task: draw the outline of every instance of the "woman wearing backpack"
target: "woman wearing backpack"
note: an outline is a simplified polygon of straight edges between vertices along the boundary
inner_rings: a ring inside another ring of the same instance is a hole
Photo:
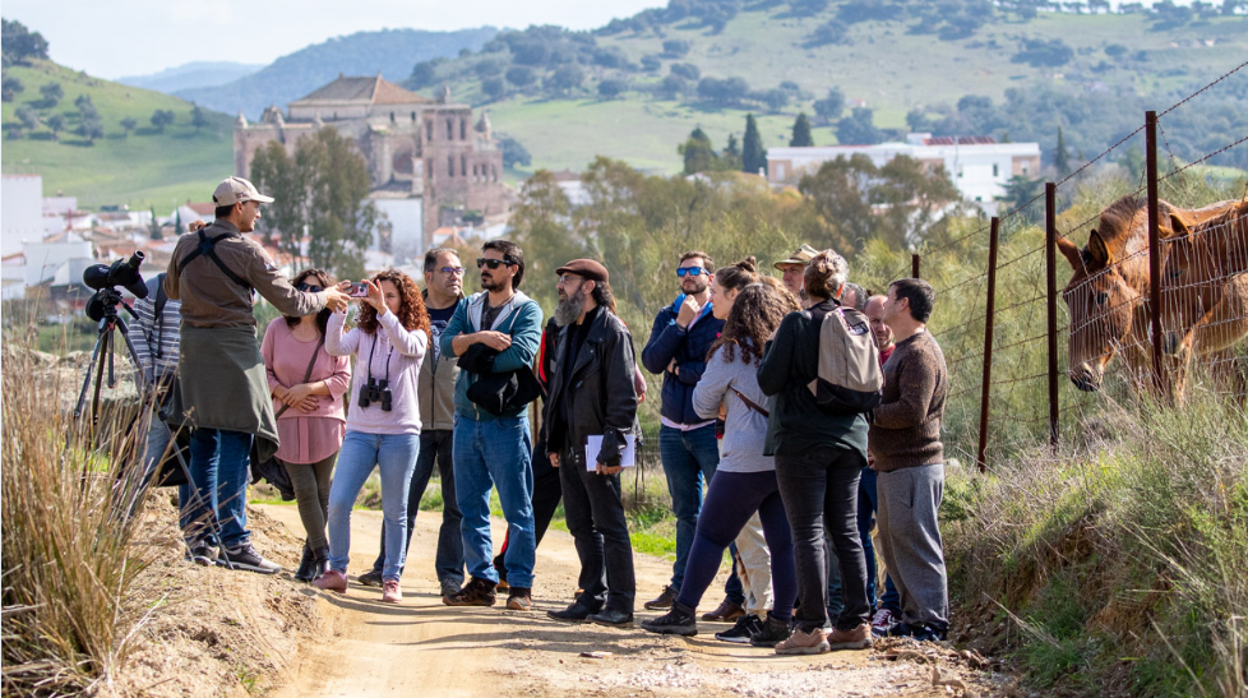
[[[788,626],[796,594],[792,543],[789,525],[777,486],[774,458],[762,454],[768,426],[767,401],[757,382],[757,368],[765,342],[787,314],[799,308],[790,294],[758,282],[752,257],[746,261],[717,270],[712,288],[713,310],[718,318],[727,320],[719,337],[711,346],[705,370],[692,395],[693,407],[702,418],[714,418],[723,406],[727,415],[720,462],[708,488],[689,555],[684,583],[669,613],[641,624],[644,629],[661,634],[697,635],[696,607],[720,566],[725,549],[740,534],[756,511],[759,515],[770,556],[770,573],[775,602],[764,623],[754,617],[748,640],[755,646],[770,647],[789,636]]]
[[[771,413],[771,443],[776,465],[776,478],[792,532],[796,565],[799,606],[792,635],[775,646],[777,654],[814,654],[836,649],[864,648],[871,645],[864,553],[856,524],[858,480],[866,460],[868,422],[860,412],[836,413],[820,406],[809,386],[819,375],[820,338],[824,317],[841,311],[835,299],[847,278],[846,261],[830,249],[817,254],[806,266],[803,285],[810,303],[806,311],[788,314],[768,344],[757,372],[758,384],[766,395],[774,396]],[[829,635],[823,629],[827,619],[824,529],[826,523],[841,570],[844,607]]]

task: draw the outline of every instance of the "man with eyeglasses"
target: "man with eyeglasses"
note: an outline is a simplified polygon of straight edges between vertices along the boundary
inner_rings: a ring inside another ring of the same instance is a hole
[[[424,275],[426,287],[422,294],[430,320],[431,336],[430,349],[419,371],[417,394],[422,425],[417,463],[410,481],[406,515],[409,542],[422,497],[432,474],[435,460],[439,471],[442,500],[442,522],[439,532],[435,563],[442,596],[448,597],[460,592],[464,579],[464,554],[461,527],[462,516],[456,500],[452,447],[454,422],[454,396],[459,370],[457,357],[440,351],[439,342],[457,309],[468,301],[462,294],[464,268],[455,249],[437,248],[427,251],[424,260]],[[371,571],[359,576],[360,583],[370,586],[381,586],[386,534],[383,526],[379,553]]]
[[[443,355],[459,357],[461,370],[456,382],[452,453],[457,501],[462,515],[461,528],[465,560],[471,580],[460,592],[442,597],[445,604],[455,606],[494,606],[499,576],[491,560],[490,491],[496,486],[508,527],[509,543],[505,558],[510,593],[506,608],[513,610],[532,610],[531,592],[536,543],[532,503],[533,475],[531,466],[532,446],[526,404],[516,405],[505,399],[501,415],[488,411],[469,398],[470,389],[487,375],[530,370],[541,337],[542,313],[539,305],[518,289],[525,270],[522,248],[507,240],[492,240],[483,245],[483,256],[477,260],[483,290],[458,305],[438,344]],[[469,370],[464,363],[472,358],[479,371]]]
[[[660,454],[676,518],[676,554],[671,581],[657,598],[644,604],[647,610],[668,610],[679,594],[689,552],[694,538],[703,495],[703,481],[709,484],[719,462],[715,421],[700,418],[693,408],[692,395],[705,370],[708,351],[725,324],[711,313],[710,286],[713,280],[713,259],[704,252],[695,250],[681,255],[676,273],[682,290],[675,302],[657,314],[648,343],[642,353],[643,364],[649,372],[664,375],[661,396]],[[735,573],[726,584],[727,599],[714,611],[703,616],[707,620],[730,622],[743,614],[744,595]]]

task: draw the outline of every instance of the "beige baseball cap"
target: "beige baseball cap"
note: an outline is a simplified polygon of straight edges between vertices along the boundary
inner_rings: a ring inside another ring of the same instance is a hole
[[[778,270],[782,270],[783,265],[797,264],[804,265],[820,252],[807,244],[802,244],[794,254],[788,259],[777,261],[774,266]]]
[[[233,176],[225,179],[216,188],[213,195],[213,201],[218,206],[231,206],[237,203],[249,201],[255,201],[263,203],[270,203],[275,200],[271,197],[261,195],[250,181],[240,177]]]

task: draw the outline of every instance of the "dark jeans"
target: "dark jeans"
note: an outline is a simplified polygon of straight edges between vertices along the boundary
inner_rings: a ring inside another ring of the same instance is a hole
[[[827,571],[824,542],[825,529],[832,542],[841,571],[844,607],[834,624],[837,629],[849,630],[869,621],[870,608],[867,599],[865,562],[857,528],[857,500],[862,458],[860,454],[844,449],[826,447],[813,449],[800,455],[776,454],[776,477],[793,534],[799,603],[796,615],[796,628],[809,632],[827,624]]]
[[[573,537],[581,566],[579,582],[583,590],[577,601],[582,605],[596,611],[605,605],[611,609],[631,614],[634,608],[635,594],[635,579],[631,544],[622,499],[620,475],[603,475],[587,471],[583,455],[567,450],[563,454],[559,471],[562,486],[566,522]]]
[[[859,489],[858,512],[858,526],[867,566],[869,600],[873,609],[887,609],[899,617],[902,611],[899,593],[886,569],[885,581],[885,594],[877,600],[876,596],[878,580],[877,562],[873,543],[870,534],[874,515],[878,510],[877,484],[878,472],[868,467],[863,469]]]
[[[462,584],[464,580],[464,563],[463,544],[460,526],[462,517],[456,502],[454,472],[452,465],[453,430],[427,430],[420,433],[420,449],[409,487],[406,510],[406,528],[408,539],[406,549],[410,548],[410,540],[421,499],[431,477],[435,460],[441,477],[441,489],[443,502],[442,519],[436,552],[435,569],[439,581]],[[385,527],[381,533],[380,553],[373,565],[374,573],[381,574],[385,559]]]
[[[235,548],[249,541],[249,532],[246,528],[246,495],[248,468],[253,435],[249,433],[196,427],[191,434],[189,471],[198,495],[183,504],[180,524],[188,541],[193,545],[199,542],[214,542],[228,548]],[[213,541],[214,536],[208,526],[213,517],[217,519],[221,540]]]
[[[550,464],[550,460],[545,454],[545,442],[541,441],[535,449],[532,463],[534,487],[532,501],[535,520],[535,539],[539,547],[562,498],[562,488],[559,471]],[[510,538],[508,534],[493,562],[501,580],[506,581],[507,577],[504,561]]]
[[[306,545],[313,551],[325,548],[329,545],[326,531],[328,512],[328,502],[333,470],[338,454],[338,452],[316,463],[306,464],[284,463],[295,493],[299,514],[306,533]]]
[[[676,517],[676,559],[673,566],[672,587],[679,590],[683,584],[688,556],[696,533],[703,494],[703,481],[709,484],[716,471],[719,459],[719,453],[714,424],[685,432],[665,425],[661,427],[659,442],[661,459],[672,501],[673,512]],[[740,606],[745,604],[744,592],[734,566],[725,586],[726,598]]]
[[[689,556],[684,583],[681,588],[678,601],[695,609],[719,568],[724,552],[740,533],[755,512],[759,513],[764,535],[771,557],[770,563],[774,596],[772,615],[783,620],[789,619],[797,593],[791,532],[774,472],[741,473],[719,471],[710,485],[698,522],[697,531]]]

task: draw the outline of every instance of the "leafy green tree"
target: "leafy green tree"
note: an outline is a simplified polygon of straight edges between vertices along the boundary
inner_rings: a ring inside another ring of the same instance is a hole
[[[676,99],[689,90],[689,84],[687,80],[675,74],[670,74],[662,80],[657,89],[658,93],[668,99]]]
[[[824,99],[816,101],[813,106],[817,117],[825,123],[829,123],[840,118],[845,106],[845,96],[839,88],[833,87],[829,91]]]
[[[876,144],[883,141],[883,133],[873,124],[873,110],[865,107],[855,107],[852,111],[850,116],[839,120],[836,127],[838,142],[843,145],[863,145]]]
[[[162,227],[157,220],[154,205],[149,207],[150,220],[149,225],[149,239],[158,241],[163,239]]]
[[[18,78],[5,74],[2,79],[2,102],[13,102],[17,94],[24,92],[24,86]]]
[[[584,71],[579,65],[569,64],[558,67],[544,83],[549,89],[557,93],[566,95],[580,88],[584,82],[586,76]]]
[[[790,92],[779,88],[765,91],[755,96],[756,99],[764,104],[773,112],[778,112],[784,108],[789,103],[790,97]]]
[[[708,172],[716,170],[718,165],[718,159],[709,136],[698,126],[690,134],[689,138],[678,147],[678,152],[684,157],[684,174],[689,175],[701,172]]]
[[[42,98],[42,106],[45,108],[54,108],[64,96],[63,88],[59,82],[50,82],[40,86],[40,91]]]
[[[726,145],[720,156],[721,170],[726,171],[742,171],[742,160],[740,146],[739,142],[735,134],[729,134]]]
[[[597,91],[600,96],[607,99],[612,99],[626,91],[629,85],[626,80],[615,78],[609,78],[598,82]]]
[[[804,113],[799,113],[792,128],[792,137],[789,143],[789,147],[808,147],[814,145],[810,124],[808,119]]]
[[[1064,177],[1071,172],[1070,161],[1070,155],[1066,145],[1062,128],[1059,126],[1057,130],[1057,141],[1054,152],[1053,161],[1056,172],[1059,177]]]
[[[208,126],[210,123],[203,110],[199,105],[194,105],[190,113],[191,115],[191,124],[195,129],[198,134],[201,128]]]
[[[132,117],[126,117],[121,119],[119,123],[123,129],[125,136],[128,137],[129,133],[137,127],[137,120]]]
[[[502,151],[504,167],[508,169],[513,169],[519,166],[528,167],[532,165],[532,160],[530,152],[516,139],[506,134],[497,134],[499,139],[499,146]]]
[[[1025,208],[1026,204],[1040,194],[1043,188],[1043,183],[1041,179],[1032,179],[1024,175],[1015,175],[1008,180],[1004,186],[1005,194],[996,197],[996,201],[1003,203],[1003,213],[1017,209],[1025,221],[1036,222],[1040,217],[1041,209],[1037,206],[1029,206]]]
[[[641,64],[643,70],[651,73],[658,72],[662,66],[662,62],[660,57],[655,55],[647,55],[642,57]]]
[[[28,105],[22,105],[15,110],[14,114],[27,130],[34,130],[40,125],[40,121],[38,113]]]
[[[500,77],[495,77],[482,80],[482,91],[485,96],[493,101],[501,98],[506,94],[506,85],[504,79]]]
[[[506,71],[506,81],[518,87],[525,87],[531,84],[535,81],[535,76],[534,72],[531,68],[523,66],[514,66]]]
[[[90,96],[84,93],[75,98],[74,103],[79,112],[80,117],[84,120],[93,118],[98,120],[99,114]]]
[[[804,45],[808,47],[841,44],[847,41],[849,27],[845,23],[834,19],[821,24],[810,34]]]
[[[30,32],[24,25],[17,21],[2,20],[0,32],[4,66],[15,64],[28,65],[30,59],[48,59],[48,43],[39,32]]]
[[[668,39],[663,42],[663,55],[670,58],[678,58],[682,57],[688,53],[691,47],[689,41],[678,39]]]
[[[67,125],[66,117],[60,113],[56,113],[47,118],[45,122],[46,126],[52,131],[54,139],[59,139],[59,133],[65,130]]]
[[[88,143],[93,145],[95,140],[104,137],[105,133],[102,123],[97,115],[84,118],[79,132],[87,139]]]
[[[753,114],[749,114],[747,117],[742,149],[742,170],[747,173],[754,174],[765,172],[767,167],[766,152]]]
[[[150,119],[150,123],[157,128],[158,132],[163,134],[167,125],[171,125],[175,121],[175,116],[172,110],[166,110],[156,109],[153,113]]]

